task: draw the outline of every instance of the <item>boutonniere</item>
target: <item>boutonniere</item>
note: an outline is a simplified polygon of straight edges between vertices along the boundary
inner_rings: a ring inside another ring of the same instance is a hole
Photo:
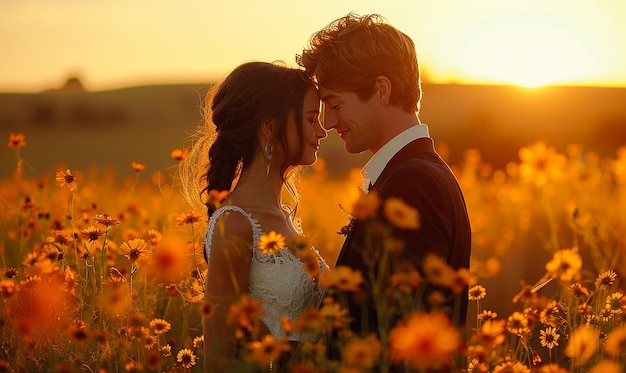
[[[354,217],[349,217],[349,223],[340,228],[337,234],[346,236],[353,230],[356,225],[357,219]]]
[[[341,228],[337,233],[342,235],[346,235],[352,231],[356,224],[357,220],[365,221],[375,217],[381,205],[381,200],[376,191],[372,191],[366,194],[361,190],[359,198],[353,205],[349,214],[340,203],[339,207],[349,219],[348,224]]]
[[[339,206],[340,209],[348,219],[348,223],[340,228],[337,232],[337,234],[347,236],[354,228],[356,224],[357,218],[353,216],[349,213],[346,210],[340,203]]]

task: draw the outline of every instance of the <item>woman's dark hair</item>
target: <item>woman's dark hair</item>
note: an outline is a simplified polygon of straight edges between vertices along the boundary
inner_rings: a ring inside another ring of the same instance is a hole
[[[294,180],[290,177],[301,159],[304,147],[298,145],[296,149],[290,149],[287,140],[287,122],[290,115],[294,115],[300,144],[304,142],[302,124],[304,97],[314,83],[299,70],[274,63],[250,62],[239,66],[230,73],[221,84],[213,87],[207,95],[204,109],[205,123],[181,170],[183,181],[183,191],[194,207],[198,207],[200,202],[206,205],[209,218],[216,209],[216,204],[209,196],[211,191],[231,191],[240,173],[248,167],[258,147],[258,135],[261,124],[269,120],[275,120],[276,124],[274,146],[279,146],[287,157],[280,166],[280,172],[287,188],[297,205],[298,196]]]

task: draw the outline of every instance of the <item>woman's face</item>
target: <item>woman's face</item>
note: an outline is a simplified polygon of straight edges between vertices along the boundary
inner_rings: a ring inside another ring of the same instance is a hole
[[[317,159],[317,153],[319,149],[320,140],[327,136],[326,132],[321,125],[319,118],[320,114],[320,100],[318,92],[316,88],[312,86],[304,97],[302,115],[302,122],[303,144],[299,143],[298,133],[295,119],[292,115],[287,126],[287,140],[289,144],[289,149],[297,150],[302,146],[302,157],[300,161],[300,165],[313,165]]]

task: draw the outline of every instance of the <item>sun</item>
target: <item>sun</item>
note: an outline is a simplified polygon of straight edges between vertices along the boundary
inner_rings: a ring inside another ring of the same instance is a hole
[[[458,50],[462,64],[462,75],[472,79],[520,85],[526,87],[536,87],[580,80],[593,75],[596,63],[593,43],[577,28],[566,20],[538,14],[518,13],[488,20],[478,23],[464,35]]]

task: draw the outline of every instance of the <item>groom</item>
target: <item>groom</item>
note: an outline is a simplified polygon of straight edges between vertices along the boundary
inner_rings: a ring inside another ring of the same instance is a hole
[[[328,130],[334,129],[344,142],[348,153],[372,152],[372,156],[362,170],[364,191],[376,191],[382,200],[395,196],[419,211],[421,226],[416,230],[400,230],[394,235],[405,243],[400,259],[408,261],[421,271],[423,259],[428,252],[441,256],[452,269],[469,268],[471,237],[470,226],[463,195],[456,179],[451,170],[435,150],[426,125],[420,123],[418,115],[421,92],[420,76],[414,43],[409,37],[389,24],[379,15],[359,16],[351,13],[333,22],[312,36],[308,47],[297,60],[309,75],[316,79],[324,108],[323,126]],[[346,238],[336,265],[346,265],[361,271],[366,279],[367,268],[363,260],[365,234],[362,222],[358,222]],[[362,306],[358,299],[351,297],[349,303],[352,330],[359,334],[379,331],[372,304],[366,305],[370,315],[363,315]],[[457,294],[453,294],[444,307],[459,326],[464,327],[468,301],[466,288]],[[428,290],[417,308],[430,310]],[[365,291],[371,291],[371,284],[365,280]]]

